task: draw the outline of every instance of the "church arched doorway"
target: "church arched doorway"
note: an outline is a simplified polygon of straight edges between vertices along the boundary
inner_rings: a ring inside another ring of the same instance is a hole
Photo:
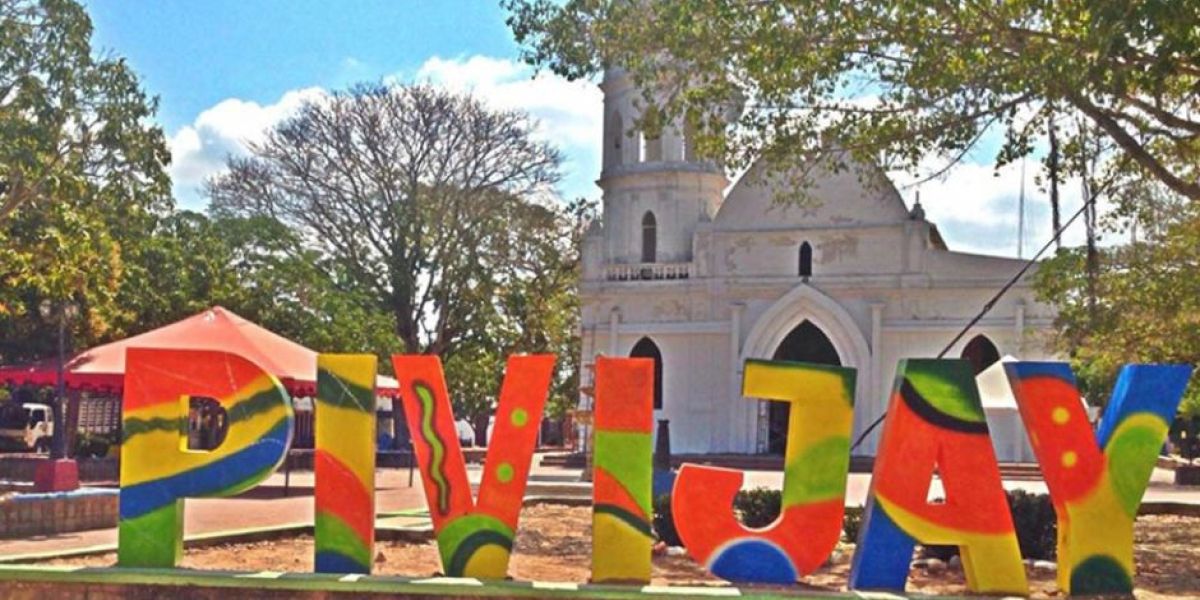
[[[987,336],[980,334],[971,339],[962,351],[961,357],[967,360],[971,363],[974,374],[977,375],[1001,359],[1000,353],[995,345]]]
[[[773,360],[814,363],[837,366],[841,366],[842,362],[838,352],[829,338],[822,330],[810,321],[805,320],[790,331],[774,352]],[[771,454],[783,455],[786,445],[790,404],[782,402],[769,402],[768,409],[767,451]]]
[[[663,407],[663,361],[661,352],[657,344],[648,337],[642,337],[635,345],[629,355],[634,358],[649,358],[653,360],[654,364],[653,410],[661,410]]]

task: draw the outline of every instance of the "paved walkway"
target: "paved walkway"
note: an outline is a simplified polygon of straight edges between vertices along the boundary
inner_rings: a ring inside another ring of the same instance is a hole
[[[235,498],[191,499],[185,502],[185,536],[242,529],[278,526],[300,523],[313,523],[313,475],[310,471],[291,474],[289,495],[284,496],[284,475],[278,472],[259,486]],[[48,552],[115,544],[117,540],[117,528],[27,538],[18,540],[0,540],[0,556],[7,555]],[[424,508],[425,502],[419,474],[415,475],[412,487],[408,487],[408,470],[377,470],[376,481],[376,502],[379,513]]]
[[[298,472],[291,475],[289,495],[284,496],[284,475],[277,472],[260,486],[236,498],[187,500],[185,515],[185,535],[191,535],[313,522],[313,472]],[[49,552],[116,544],[118,532],[113,528],[16,540],[0,540],[0,556],[19,554]],[[415,474],[412,486],[408,482],[409,470],[386,469],[377,472],[377,510],[381,513],[426,509],[419,473]],[[578,483],[579,470],[535,466],[531,475],[529,495],[568,493],[584,497],[590,496],[589,486]],[[1182,488],[1171,485],[1171,471],[1156,469],[1145,497],[1145,502],[1175,502],[1200,505],[1200,488]],[[846,505],[853,506],[864,505],[870,482],[870,474],[851,474],[847,486]],[[778,471],[747,471],[743,488],[766,487],[778,489],[782,483],[782,473]],[[1013,480],[1004,482],[1006,488],[1046,493],[1045,483],[1039,481]],[[379,522],[389,525],[410,525],[427,520],[387,515]],[[477,485],[481,471],[477,465],[471,465],[468,470],[471,481]],[[941,494],[940,482],[934,481],[930,497],[934,498]]]
[[[190,499],[185,502],[185,537],[243,529],[279,526],[313,522],[313,495],[314,477],[311,470],[291,473],[288,483],[288,495],[284,496],[286,476],[278,471],[256,488],[234,498]],[[419,473],[414,472],[410,487],[408,469],[382,469],[376,471],[376,509],[380,514],[425,509],[426,505]],[[0,541],[0,556],[61,551],[117,544],[117,528]],[[591,494],[586,486],[578,486],[579,471],[539,467],[532,468],[530,483],[530,495],[538,494],[539,489],[561,488],[563,484],[581,489],[574,492],[587,496]],[[396,526],[428,523],[427,519],[404,518],[387,515],[378,522],[383,525]],[[481,476],[480,465],[468,465],[468,477],[476,486]]]

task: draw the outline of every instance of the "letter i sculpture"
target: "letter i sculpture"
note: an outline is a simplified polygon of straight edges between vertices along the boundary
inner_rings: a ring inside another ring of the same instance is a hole
[[[649,359],[621,359],[599,357],[596,364],[596,394],[593,418],[595,433],[593,464],[593,537],[592,582],[648,583],[651,575],[651,525],[653,381],[654,376],[653,361]]]
[[[316,486],[315,493],[315,569],[322,573],[370,573],[373,558],[375,513],[374,498],[376,416],[375,383],[377,359],[370,355],[339,355],[323,354],[318,356],[314,466]]]

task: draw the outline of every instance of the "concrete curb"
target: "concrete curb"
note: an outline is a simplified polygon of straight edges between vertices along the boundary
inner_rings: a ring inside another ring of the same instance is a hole
[[[248,543],[273,540],[301,535],[313,535],[314,526],[310,523],[295,523],[265,527],[202,533],[186,537],[183,544],[186,549],[203,548],[229,544]],[[7,555],[0,555],[0,565],[8,565],[57,559],[99,555],[117,551],[117,544],[105,544],[66,550]],[[413,543],[420,543],[433,539],[432,526],[400,527],[382,526],[376,528],[376,539],[383,541],[399,541]]]
[[[433,596],[455,598],[599,598],[622,599],[662,598],[806,598],[818,600],[849,599],[875,600],[931,597],[859,592],[842,593],[813,591],[800,588],[763,588],[601,585],[545,582],[483,581],[466,578],[410,578],[385,576],[308,574],[268,572],[231,572],[146,569],[37,567],[0,565],[0,581],[6,582],[5,591],[18,598],[52,597],[81,598],[109,594],[126,598],[226,598],[231,590],[241,591],[237,597],[287,598],[323,598],[386,595],[390,598],[425,598]]]

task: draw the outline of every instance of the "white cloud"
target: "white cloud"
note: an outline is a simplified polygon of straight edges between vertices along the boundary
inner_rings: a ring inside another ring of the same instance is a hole
[[[602,137],[602,93],[595,84],[585,81],[572,82],[546,71],[535,74],[531,67],[515,61],[476,55],[468,58],[445,59],[437,56],[428,59],[416,72],[415,81],[441,86],[453,91],[472,94],[497,109],[526,111],[539,122],[534,136],[557,146],[564,154],[564,179],[560,186],[563,197],[572,198],[583,196],[593,197],[598,193],[593,183],[601,168],[600,148]]]
[[[249,143],[260,141],[270,127],[291,115],[306,101],[323,97],[326,91],[313,87],[290,91],[284,94],[277,102],[265,105],[233,98],[224,100],[199,114],[192,124],[179,129],[168,141],[173,157],[170,171],[176,197],[185,207],[196,208],[202,204],[199,189],[206,179],[223,172],[227,156],[245,154]]]
[[[466,59],[445,59],[436,56],[429,59],[417,70],[415,79],[419,82],[426,82],[458,92],[470,93],[498,109],[527,111],[539,121],[538,135],[568,149],[594,152],[602,137],[602,94],[595,84],[584,81],[572,82],[545,71],[535,74],[531,67],[509,60],[476,55]]]
[[[433,84],[457,92],[470,93],[497,109],[526,111],[538,120],[535,136],[559,146],[565,156],[563,191],[566,196],[595,195],[592,180],[600,170],[599,147],[602,134],[602,96],[596,85],[586,82],[571,82],[547,72],[535,74],[530,67],[512,60],[477,55],[472,57],[447,59],[435,56],[425,61],[411,77],[393,76],[384,79],[389,82],[415,81]],[[199,190],[206,179],[223,171],[226,156],[245,154],[248,143],[260,140],[267,129],[293,113],[304,101],[322,97],[328,92],[318,86],[286,92],[277,102],[264,105],[235,98],[226,99],[198,115],[194,122],[176,131],[168,140],[174,157],[171,172],[176,196],[185,207],[197,208],[203,205]],[[344,60],[343,67],[357,71],[365,67],[353,57]]]
[[[942,177],[916,186],[911,185],[920,178],[900,173],[890,174],[911,207],[918,193],[929,220],[937,224],[950,249],[988,254],[1015,256],[1017,252],[1021,163],[1011,164],[997,171],[991,164],[965,162],[956,166]],[[1029,159],[1025,166],[1025,233],[1024,256],[1029,257],[1051,238],[1053,231],[1048,191],[1039,188],[1035,179],[1041,166],[1037,160]],[[1070,180],[1060,187],[1061,217],[1064,224],[1083,204],[1079,180]],[[1063,245],[1082,245],[1085,236],[1082,217],[1063,232]],[[1110,204],[1102,201],[1099,206],[1102,214],[1110,208]],[[930,168],[922,169],[924,173],[932,172],[934,163],[930,160]]]
[[[495,108],[527,111],[540,122],[535,135],[558,146],[565,154],[565,179],[561,187],[564,197],[597,194],[592,182],[600,170],[599,146],[602,136],[602,93],[590,82],[571,82],[544,71],[535,75],[530,67],[512,60],[477,55],[457,58],[431,57],[413,72],[384,78],[388,82],[424,82],[478,97]],[[957,166],[940,179],[919,185],[922,204],[953,250],[1015,256],[1017,241],[1017,199],[1021,185],[1020,164],[1009,165],[996,174],[991,165],[970,160]],[[198,190],[206,179],[223,171],[226,156],[246,153],[247,144],[261,139],[267,129],[293,113],[305,101],[323,97],[328,92],[319,86],[285,92],[276,102],[265,105],[234,98],[227,99],[200,113],[193,123],[174,132],[169,141],[174,158],[171,170],[176,196],[185,207],[198,208],[204,205]],[[1026,166],[1026,231],[1025,256],[1029,256],[1051,236],[1050,211],[1046,192],[1038,189],[1034,177],[1041,164],[1030,159]],[[1061,191],[1064,221],[1081,205],[1079,182],[1069,182]],[[917,178],[894,172],[893,177],[910,206],[919,188],[908,186]],[[1083,242],[1083,226],[1078,222],[1063,236],[1066,244],[1078,244]],[[348,56],[342,66],[355,72],[366,68],[360,61]],[[928,173],[940,166],[932,159],[921,172]]]

